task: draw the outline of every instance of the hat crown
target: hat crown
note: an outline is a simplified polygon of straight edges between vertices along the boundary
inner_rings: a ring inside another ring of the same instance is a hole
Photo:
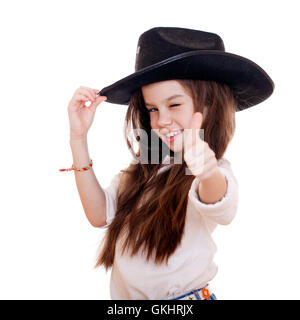
[[[102,89],[98,94],[108,96],[107,102],[129,105],[132,94],[138,89],[148,84],[161,81],[181,79],[193,79],[205,81],[212,81],[229,86],[233,92],[237,105],[236,111],[240,111],[260,103],[268,98],[272,93],[274,89],[274,83],[267,73],[259,66],[254,62],[244,57],[225,51],[224,43],[220,36],[214,33],[191,29],[172,27],[156,27],[146,31],[140,35],[137,46],[135,66],[135,72],[120,80]]]
[[[135,71],[137,71],[164,60],[182,53],[198,50],[210,50],[225,51],[224,43],[220,36],[216,34],[193,29],[170,27],[155,27],[145,32],[139,37],[136,54]]]

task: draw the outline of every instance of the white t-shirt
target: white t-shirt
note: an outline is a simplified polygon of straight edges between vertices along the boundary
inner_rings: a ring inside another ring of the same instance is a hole
[[[121,239],[117,240],[114,262],[111,270],[110,289],[111,299],[116,300],[168,300],[205,286],[217,274],[217,266],[213,261],[216,250],[216,246],[211,235],[217,224],[227,225],[231,222],[236,213],[238,205],[238,183],[232,172],[231,163],[224,157],[218,160],[218,165],[227,180],[227,191],[224,197],[214,204],[205,204],[200,201],[198,195],[199,180],[195,177],[188,194],[188,200],[185,225],[183,237],[181,242],[169,259],[168,266],[166,264],[156,265],[153,260],[146,261],[145,254],[140,251],[132,257],[125,251],[121,256]],[[121,173],[121,171],[113,177],[110,186],[104,189],[106,200],[107,225],[111,223],[115,215],[116,209],[116,192]],[[164,170],[169,169],[172,164],[167,164],[159,170],[158,174]]]

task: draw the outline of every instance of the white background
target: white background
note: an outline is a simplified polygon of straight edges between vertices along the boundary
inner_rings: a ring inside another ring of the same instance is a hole
[[[0,207],[0,299],[110,299],[109,288],[110,272],[106,273],[104,268],[93,269],[96,258],[96,252],[104,231],[91,226],[85,216],[78,193],[73,172],[59,172],[59,168],[68,168],[73,164],[69,140],[68,103],[76,89],[81,85],[101,89],[134,72],[134,61],[138,37],[143,31],[158,26],[171,26],[193,28],[219,34],[224,41],[226,51],[244,56],[260,65],[271,77],[275,83],[275,90],[272,96],[261,104],[236,114],[237,126],[235,136],[226,153],[239,184],[240,199],[237,216],[230,225],[218,227],[214,233],[218,251],[215,258],[220,270],[211,284],[218,299],[299,299],[300,271],[299,245],[300,241],[299,170],[299,28],[299,19],[295,1],[114,1],[1,1],[0,10],[1,48],[0,71],[1,196]],[[94,170],[102,187],[107,187],[114,174],[128,165],[131,157],[123,138],[123,124],[126,107],[104,102],[99,106],[88,136],[90,155],[94,162]]]

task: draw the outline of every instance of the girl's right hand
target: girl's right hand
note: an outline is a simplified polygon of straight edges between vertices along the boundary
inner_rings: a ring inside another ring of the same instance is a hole
[[[90,127],[93,121],[96,109],[99,104],[108,98],[105,96],[99,96],[95,95],[99,92],[99,90],[81,86],[75,92],[72,98],[69,103],[68,107],[68,111],[70,126],[70,139],[80,139],[85,138]],[[84,104],[89,101],[91,101],[89,108]]]

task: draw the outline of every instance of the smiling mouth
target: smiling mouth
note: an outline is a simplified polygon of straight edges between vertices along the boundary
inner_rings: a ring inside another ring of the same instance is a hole
[[[165,139],[166,140],[169,142],[173,142],[176,138],[182,134],[183,130],[184,129],[179,129],[181,130],[178,130],[166,135],[163,135],[163,136]]]

